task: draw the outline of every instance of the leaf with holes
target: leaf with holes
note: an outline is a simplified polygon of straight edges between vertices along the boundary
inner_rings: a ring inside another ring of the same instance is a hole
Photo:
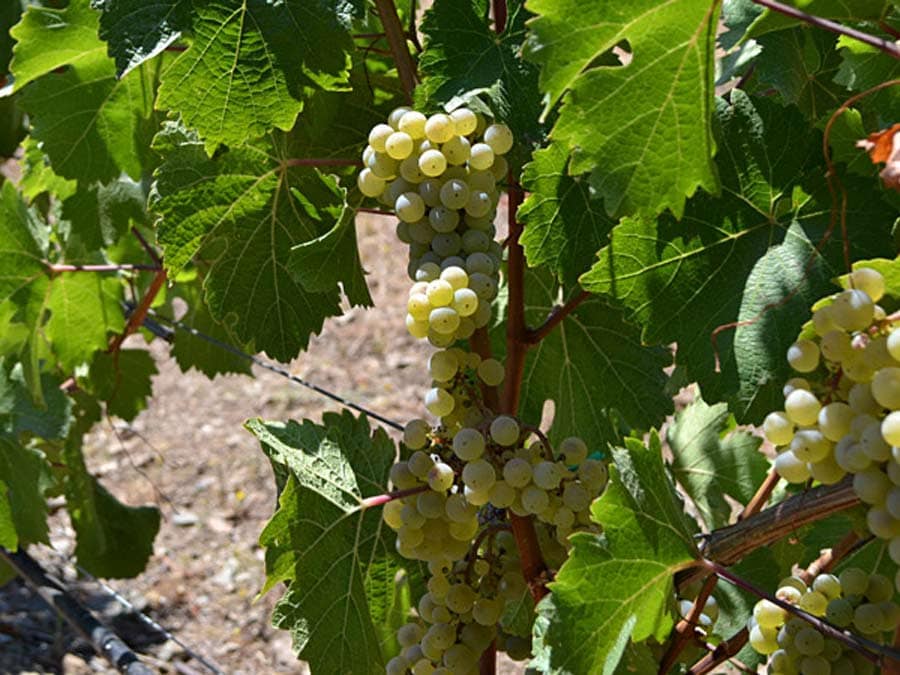
[[[711,127],[718,3],[707,0],[675,0],[662,4],[654,0],[637,0],[626,3],[604,0],[587,4],[578,0],[532,0],[528,8],[538,16],[530,22],[531,32],[527,46],[530,57],[541,64],[541,86],[547,93],[549,106],[564,101],[551,137],[574,152],[569,170],[573,174],[592,172],[591,180],[612,216],[642,212],[654,214],[669,208],[678,217],[684,209],[685,198],[701,188],[714,193],[719,185],[712,158],[715,148]],[[599,59],[625,41],[630,47],[629,64],[612,67],[599,63]]]
[[[302,0],[285,0],[281,2],[239,2],[235,0],[217,0],[194,5],[191,46],[164,73],[157,106],[178,112],[187,125],[198,130],[207,150],[211,152],[220,144],[236,145],[263,135],[273,128],[290,129],[310,92],[315,89],[338,90],[346,88],[353,44],[348,29],[354,10],[349,3],[309,2]]]
[[[654,344],[678,343],[676,361],[686,367],[690,381],[696,381],[710,400],[727,400],[739,423],[759,422],[769,412],[783,406],[782,383],[792,374],[784,357],[816,299],[834,291],[831,280],[843,267],[841,241],[835,236],[817,254],[817,248],[830,224],[831,198],[822,182],[821,135],[810,129],[800,114],[766,99],[752,100],[740,91],[734,91],[730,105],[722,102],[719,108],[723,145],[718,161],[724,187],[721,198],[700,195],[691,201],[683,219],[625,219],[612,230],[610,245],[602,250],[592,270],[580,278],[586,289],[615,297],[629,310],[628,319],[642,325],[644,342]],[[853,258],[878,255],[893,248],[888,231],[896,212],[881,200],[880,187],[871,181],[861,182],[845,177],[849,197],[850,253]],[[717,373],[713,334],[721,369]]]
[[[550,587],[551,593],[538,606],[541,633],[536,636],[535,655],[549,665],[551,672],[583,675],[613,672],[630,642],[638,643],[652,637],[662,642],[672,628],[673,620],[669,611],[675,573],[691,565],[698,556],[693,541],[693,534],[663,464],[659,439],[652,433],[649,448],[637,439],[626,439],[626,447],[613,449],[614,465],[606,493],[592,505],[592,518],[603,526],[603,535],[583,533],[572,536],[573,549]]]
[[[289,138],[276,133],[261,144],[226,150],[209,159],[197,135],[170,125],[159,136],[155,145],[166,157],[156,176],[155,193],[151,198],[151,209],[159,214],[158,239],[165,252],[165,263],[173,276],[195,256],[210,263],[204,279],[205,295],[211,314],[242,342],[286,361],[307,345],[311,335],[321,330],[325,318],[340,314],[338,285],[334,283],[323,292],[305,287],[292,264],[292,248],[310,242],[330,232],[346,215],[344,194],[334,179],[308,167],[289,167],[286,160],[293,156]],[[362,279],[362,272],[347,263],[341,271],[343,280]],[[315,289],[322,288],[321,279],[315,278]]]
[[[295,652],[317,672],[340,673],[383,673],[385,661],[376,624],[386,621],[393,603],[395,574],[399,570],[392,534],[381,519],[380,509],[362,509],[362,499],[383,493],[395,454],[394,445],[382,430],[372,432],[365,417],[355,418],[349,412],[324,414],[321,426],[310,421],[281,423],[250,420],[246,426],[259,440],[271,463],[289,474],[275,514],[261,535],[260,542],[266,548],[267,590],[280,582],[287,582],[287,590],[274,611],[274,625],[291,631]]]

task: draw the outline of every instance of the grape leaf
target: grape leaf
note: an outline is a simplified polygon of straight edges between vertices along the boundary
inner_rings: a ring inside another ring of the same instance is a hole
[[[50,193],[55,195],[63,202],[77,191],[77,182],[60,177],[51,168],[49,159],[42,151],[38,142],[30,136],[23,141],[23,157],[21,161],[22,176],[19,186],[22,195],[29,200],[33,200],[43,193]]]
[[[524,227],[521,238],[528,264],[532,266],[549,265],[560,280],[569,285],[574,284],[578,276],[589,268],[597,252],[608,240],[608,235],[614,223],[606,214],[601,203],[583,177],[572,177],[567,174],[568,153],[559,143],[553,143],[548,147],[535,152],[532,161],[525,166],[522,178],[523,188],[531,194],[520,207],[517,215]]]
[[[286,0],[276,3],[259,1],[217,0],[195,5],[192,26],[192,44],[163,75],[157,106],[178,111],[187,125],[198,130],[210,153],[221,143],[235,145],[260,136],[275,127],[286,131],[292,127],[310,88],[332,90],[345,89],[353,44],[348,29],[352,8],[344,2],[306,2],[302,0]]]
[[[6,503],[8,519],[6,527],[20,543],[48,542],[48,527],[46,521],[48,512],[45,493],[52,485],[53,481],[49,465],[43,453],[35,449],[24,447],[11,438],[0,435],[0,474],[5,484],[5,494],[0,500]],[[4,514],[0,512],[0,528],[3,527]]]
[[[17,194],[14,186],[9,181],[0,185],[0,306],[8,302],[20,308],[34,299],[44,296],[47,282],[46,267],[43,262],[47,246],[47,231],[29,212]]]
[[[709,531],[729,524],[732,507],[724,498],[727,494],[743,505],[749,501],[768,471],[769,462],[758,450],[763,439],[738,429],[724,402],[709,407],[702,398],[697,397],[691,404],[677,413],[667,433],[667,440],[673,455],[673,477],[692,499]]]
[[[550,433],[550,439],[556,441],[577,434],[590,445],[602,447],[619,439],[610,425],[607,409],[616,409],[631,426],[644,429],[661,422],[671,410],[672,403],[663,390],[666,380],[663,369],[672,362],[669,350],[641,345],[637,327],[624,320],[621,311],[602,298],[593,297],[583,302],[557,327],[528,353],[522,383],[520,415],[535,424],[540,422],[546,399],[554,402],[555,415]],[[527,325],[536,326],[543,322],[559,300],[578,294],[580,288],[564,292],[546,270],[528,270],[525,281],[525,313]],[[505,331],[502,325],[494,334],[495,351],[502,354]]]
[[[762,36],[757,40],[763,48],[764,57],[757,61],[756,76],[763,85],[770,85],[776,89],[785,103],[794,104],[813,120],[819,120],[843,102],[847,96],[843,88],[835,83],[834,79],[840,65],[840,57],[834,48],[836,37],[826,32],[801,27]]]
[[[76,545],[75,554],[79,563],[94,575],[109,578],[126,578],[136,576],[144,570],[153,550],[153,543],[160,526],[160,512],[154,507],[133,507],[122,504],[89,473],[85,465],[81,447],[81,436],[67,440],[64,456],[67,468],[66,501],[69,515],[76,533]]]
[[[643,326],[643,340],[650,344],[678,343],[676,361],[686,366],[691,380],[698,382],[709,400],[727,399],[739,423],[758,422],[768,412],[783,405],[782,383],[790,374],[784,355],[808,316],[811,303],[833,290],[830,279],[843,266],[841,244],[834,236],[818,255],[815,251],[830,222],[831,199],[822,182],[821,136],[810,129],[800,114],[766,99],[753,100],[736,90],[730,104],[720,103],[719,112],[723,142],[718,164],[724,187],[722,197],[696,196],[680,223],[665,215],[658,220],[627,218],[612,231],[611,244],[602,250],[592,270],[581,277],[581,284],[590,291],[609,294],[620,300],[630,312],[627,318]],[[874,256],[894,248],[887,231],[896,214],[884,204],[871,181],[861,184],[846,177],[851,257]],[[720,331],[716,343],[722,372],[717,373],[711,336],[717,327],[736,321],[748,321],[734,330]]]
[[[15,436],[22,434],[31,434],[47,440],[53,440],[65,438],[71,422],[71,402],[60,388],[61,380],[47,373],[40,375],[41,384],[44,394],[42,405],[38,406],[32,399],[22,363],[0,362],[0,433]]]
[[[153,57],[178,40],[184,30],[191,26],[191,0],[103,0],[94,0],[93,5],[102,13],[99,20],[99,37],[108,43],[108,54],[115,60],[117,77],[122,77],[134,68]]]
[[[119,280],[95,274],[74,272],[57,275],[52,281],[49,296],[46,306],[51,314],[43,329],[61,366],[66,371],[72,371],[77,366],[89,361],[94,352],[106,348],[110,334],[120,332],[124,327],[125,322],[120,304],[122,289]]]
[[[171,352],[183,373],[194,367],[211,379],[217,374],[232,373],[251,374],[250,362],[231,353],[187,331],[178,331],[174,337]],[[188,311],[181,320],[184,325],[230,345],[233,339],[222,325],[214,320],[202,300],[202,290],[198,284],[190,283],[183,283],[179,280],[177,288],[180,297],[188,303]]]
[[[729,50],[736,46],[745,35],[748,29],[764,9],[751,0],[724,0],[722,10],[722,22],[729,29],[718,36],[718,44],[722,49]]]
[[[842,36],[837,40],[841,62],[834,79],[835,83],[842,85],[854,91],[865,91],[882,83],[900,77],[900,66],[897,61],[874,47]],[[866,110],[875,112],[879,126],[887,126],[900,116],[900,93],[897,86],[891,86],[881,91],[875,92],[861,100],[856,105]]]
[[[574,152],[569,172],[577,174],[593,171],[592,181],[611,216],[642,212],[654,214],[669,208],[677,217],[683,212],[685,198],[700,187],[714,193],[719,187],[712,156],[716,150],[710,126],[713,107],[714,54],[718,4],[703,0],[675,0],[662,5],[654,0],[642,0],[626,3],[605,0],[588,4],[574,0],[533,0],[528,7],[539,16],[530,22],[529,53],[542,66],[541,86],[548,94],[548,105],[554,105],[565,95],[558,121],[550,136]],[[627,40],[633,56],[628,66],[612,67],[595,65],[597,58]]]
[[[7,74],[13,50],[14,41],[9,31],[20,19],[23,9],[22,3],[17,0],[12,0],[5,3],[0,8],[0,75]]]
[[[847,22],[854,22],[881,18],[891,3],[885,0],[791,0],[788,5],[816,17]],[[791,27],[801,23],[801,21],[770,9],[765,9],[749,28],[748,33],[750,37],[757,37],[771,31],[776,31]]]
[[[535,654],[550,664],[552,672],[586,674],[613,672],[630,641],[639,642],[652,637],[662,642],[674,624],[668,610],[673,589],[673,575],[692,564],[697,556],[691,530],[663,465],[659,438],[652,432],[649,448],[637,439],[626,439],[626,447],[613,449],[614,466],[605,494],[592,505],[592,518],[603,526],[603,536],[583,533],[572,536],[573,550],[550,587],[551,594],[539,603],[538,611],[549,623],[541,635],[536,635]]]
[[[12,507],[9,500],[7,483],[0,479],[0,546],[12,551],[17,550],[18,544],[18,537],[13,520]],[[0,577],[2,577],[2,572],[0,572]]]
[[[120,349],[114,353],[98,352],[95,356],[90,368],[90,378],[84,385],[107,404],[107,413],[131,422],[147,406],[147,401],[152,394],[152,377],[158,373],[152,354],[143,349]]]
[[[541,141],[543,133],[536,121],[540,114],[541,96],[538,86],[538,72],[535,66],[522,60],[520,53],[525,37],[525,22],[529,15],[521,0],[508,3],[507,25],[499,36],[484,19],[488,4],[483,0],[437,0],[425,14],[421,27],[425,40],[425,48],[420,57],[419,68],[422,80],[415,92],[417,109],[428,110],[442,106],[450,109],[466,103],[483,110],[476,97],[484,96],[490,104],[487,109],[499,119],[509,125],[524,148]]]
[[[145,208],[146,198],[139,184],[128,180],[119,180],[106,184],[100,184],[89,187],[83,187],[63,202],[62,217],[70,222],[66,239],[75,234],[85,249],[92,251],[114,244],[127,229],[131,222],[146,223],[147,219]]]
[[[386,564],[397,565],[392,536],[380,518],[380,509],[361,509],[361,499],[382,493],[396,452],[392,442],[382,430],[371,431],[366,417],[354,418],[349,412],[324,414],[322,426],[310,421],[279,423],[250,420],[246,428],[256,435],[271,462],[290,473],[276,512],[259,539],[267,549],[267,590],[283,580],[289,584],[286,593],[275,608],[274,625],[291,631],[297,656],[309,662],[313,672],[383,673],[384,661],[375,624],[386,621],[391,602],[372,603],[372,597],[392,598],[396,565],[392,574]]]
[[[175,274],[197,253],[211,261],[203,284],[211,315],[245,344],[251,344],[279,359],[288,360],[308,344],[310,335],[320,330],[326,317],[340,314],[337,285],[324,292],[309,291],[297,278],[298,271],[291,266],[291,248],[330,232],[345,213],[344,195],[335,180],[307,167],[290,167],[284,160],[291,158],[289,140],[276,133],[264,144],[228,150],[208,159],[197,136],[171,126],[158,137],[157,146],[167,157],[158,171],[151,208],[159,214],[158,241],[164,247],[166,267]],[[353,279],[358,272],[345,265],[343,279]]]

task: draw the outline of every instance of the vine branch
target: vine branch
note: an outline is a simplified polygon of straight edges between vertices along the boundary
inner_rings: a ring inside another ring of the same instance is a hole
[[[52,274],[56,274],[70,272],[109,272],[132,271],[160,271],[159,265],[132,264],[89,264],[85,265],[55,264],[44,261],[44,263]]]
[[[416,84],[416,65],[407,47],[406,36],[395,6],[393,0],[375,0],[375,4],[393,55],[398,74],[408,102],[412,102],[412,93]]]
[[[131,314],[122,333],[112,339],[107,351],[111,353],[118,351],[125,339],[139,328],[142,324],[154,300],[166,281],[167,277],[165,269],[159,269],[156,273],[149,287],[141,301]]]
[[[542,340],[581,304],[592,296],[588,291],[582,291],[571,298],[563,305],[558,305],[553,308],[547,317],[543,324],[534,329],[526,329],[525,334],[525,340],[528,345],[532,345],[536,344]]]
[[[753,0],[754,4],[762,6],[784,15],[804,22],[830,32],[847,36],[876,48],[896,59],[900,59],[900,48],[895,43],[824,18],[819,17],[809,14],[798,9],[774,0]]]

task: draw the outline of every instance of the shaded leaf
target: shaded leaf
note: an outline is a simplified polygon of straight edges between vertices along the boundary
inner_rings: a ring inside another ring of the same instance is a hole
[[[831,19],[846,22],[855,22],[881,18],[891,3],[885,0],[791,0],[786,4],[801,11],[819,18]],[[756,37],[768,32],[780,30],[801,24],[801,21],[770,9],[765,9],[749,28],[749,35]]]
[[[0,433],[15,436],[22,434],[30,434],[48,440],[62,439],[67,435],[71,420],[71,402],[60,388],[61,380],[49,374],[41,374],[40,381],[44,396],[40,406],[33,401],[22,363],[0,362]]]
[[[80,188],[75,194],[64,201],[62,215],[70,224],[66,237],[77,236],[81,245],[90,252],[114,244],[125,233],[130,223],[146,223],[147,219],[145,208],[146,198],[139,184],[126,180],[118,180],[111,183]]]
[[[0,502],[5,503],[5,514],[4,507],[0,506],[0,531],[6,530],[4,536],[15,540],[12,545],[0,544],[15,549],[18,543],[48,542],[48,529],[46,521],[48,513],[45,492],[52,484],[52,476],[46,458],[40,451],[22,446],[12,438],[0,436],[0,479],[4,484],[0,491],[5,493],[0,496]]]
[[[106,402],[107,413],[129,422],[147,407],[147,402],[152,393],[152,377],[158,373],[153,357],[148,351],[141,349],[121,349],[113,353],[101,352],[96,354],[90,369],[90,380],[86,385],[97,397]]]

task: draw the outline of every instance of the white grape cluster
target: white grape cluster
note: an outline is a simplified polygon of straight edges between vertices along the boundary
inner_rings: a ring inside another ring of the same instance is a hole
[[[880,574],[869,574],[858,568],[847,568],[838,575],[820,573],[809,587],[799,577],[790,577],[780,582],[776,597],[830,623],[837,628],[847,630],[880,644],[885,644],[892,636],[900,621],[900,606],[891,600],[894,590],[890,579]],[[873,664],[838,640],[824,635],[809,623],[769,600],[758,601],[748,623],[750,644],[757,652],[769,656],[767,671],[770,675],[871,675],[876,672]]]
[[[793,369],[805,376],[789,379],[784,388],[784,410],[770,413],[762,424],[765,436],[780,449],[774,463],[778,473],[789,482],[800,483],[813,479],[825,484],[834,484],[849,473],[854,475],[854,487],[861,500],[869,505],[867,520],[869,530],[878,537],[890,541],[890,557],[900,565],[900,332],[877,303],[884,295],[885,281],[877,270],[862,267],[849,274],[850,288],[820,302],[814,309],[812,320],[804,329],[800,339],[789,348],[787,358]]]
[[[679,593],[676,599],[677,610],[682,619],[687,619],[692,610],[703,584],[702,580],[694,583],[679,590]],[[702,629],[706,635],[711,634],[719,615],[719,609],[717,600],[711,593],[707,599],[701,612],[696,622],[696,627]]]
[[[363,155],[364,168],[358,176],[358,187],[364,195],[378,199],[398,216],[397,237],[410,247],[408,273],[414,283],[407,306],[406,327],[415,338],[426,338],[437,347],[445,347],[488,324],[491,314],[490,303],[497,296],[502,247],[494,239],[496,232],[493,223],[499,198],[498,181],[505,181],[509,167],[503,156],[513,147],[513,134],[504,124],[488,124],[482,116],[466,108],[428,116],[403,106],[392,111],[386,122],[372,128]]]
[[[445,435],[451,436],[463,426],[475,426],[481,424],[489,413],[482,403],[479,382],[489,387],[494,387],[502,383],[505,373],[503,365],[494,358],[483,359],[477,354],[456,347],[437,351],[430,356],[428,363],[428,370],[432,380],[432,387],[426,391],[424,399],[426,409],[439,419]]]
[[[487,536],[481,548],[466,559],[451,565],[428,563],[432,574],[427,585],[428,590],[417,603],[417,620],[407,623],[398,630],[397,639],[403,651],[386,665],[388,675],[411,673],[415,675],[464,675],[477,673],[480,656],[498,635],[497,627],[508,602],[518,601],[526,590],[514,546],[503,551]],[[510,641],[508,636],[504,636],[504,644]]]

